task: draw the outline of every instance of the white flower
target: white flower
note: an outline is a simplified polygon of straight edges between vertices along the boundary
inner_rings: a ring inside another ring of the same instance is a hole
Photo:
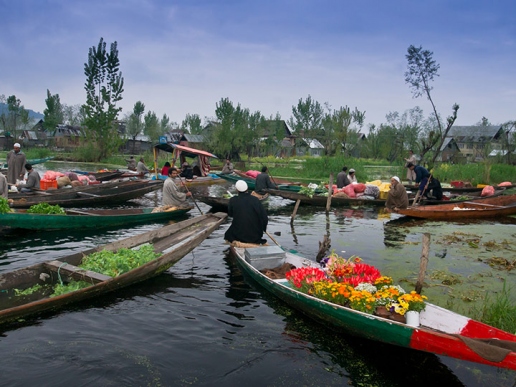
[[[369,283],[363,282],[365,283],[361,283],[355,287],[355,290],[360,291],[364,291],[364,290],[372,294],[376,293],[377,289],[375,286]]]

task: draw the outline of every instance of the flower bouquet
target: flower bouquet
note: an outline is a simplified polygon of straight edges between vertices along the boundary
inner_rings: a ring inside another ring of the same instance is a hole
[[[285,274],[285,278],[295,287],[299,290],[305,293],[309,293],[312,283],[320,281],[326,281],[327,279],[326,273],[322,269],[307,267],[302,268],[298,268],[291,270]]]
[[[426,305],[425,301],[428,297],[421,295],[414,291],[410,291],[412,292],[401,295],[398,299],[398,303],[407,311],[411,311],[420,312],[424,310]]]
[[[375,311],[376,305],[376,298],[371,293],[366,290],[353,290],[349,299],[350,306],[352,309],[371,314]]]
[[[340,305],[345,306],[349,306],[349,299],[354,289],[349,284],[326,281],[312,283],[311,294],[315,297]]]

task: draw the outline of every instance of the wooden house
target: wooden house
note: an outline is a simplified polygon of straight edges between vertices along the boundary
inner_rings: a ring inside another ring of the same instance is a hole
[[[482,160],[487,156],[487,150],[501,149],[501,140],[504,132],[502,126],[453,126],[448,133],[447,138],[453,138],[457,145],[462,155],[469,161]]]

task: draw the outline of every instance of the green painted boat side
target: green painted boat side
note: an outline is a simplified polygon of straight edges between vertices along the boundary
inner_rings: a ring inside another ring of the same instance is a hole
[[[321,300],[291,288],[286,280],[280,281],[268,278],[245,261],[243,249],[232,248],[239,265],[246,274],[264,288],[294,308],[302,312],[309,317],[342,329],[351,334],[374,340],[409,348],[412,335],[414,330],[405,324],[389,320],[380,319],[375,316],[364,313]]]
[[[233,173],[234,174],[226,174],[218,173],[217,176],[230,182],[235,183],[239,180],[243,180],[247,183],[248,187],[251,191],[255,189],[255,180],[251,178],[246,178]]]
[[[27,164],[28,163],[32,165],[40,164],[50,160],[54,159],[54,156],[48,156],[50,157],[31,159],[27,160]],[[7,169],[8,167],[7,163],[3,163],[3,168]]]
[[[148,223],[161,222],[182,217],[194,207],[188,207],[166,212],[152,212],[154,208],[123,209],[115,210],[90,210],[76,211],[72,210],[68,211],[66,215],[42,214],[32,214],[22,210],[10,213],[0,214],[0,226],[12,228],[16,228],[34,230],[53,230],[83,228],[98,228],[118,226],[140,223]]]

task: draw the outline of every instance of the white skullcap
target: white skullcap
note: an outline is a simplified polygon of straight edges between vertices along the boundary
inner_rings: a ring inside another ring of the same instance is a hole
[[[12,146],[15,147],[21,147],[19,143],[16,143]]]
[[[238,180],[235,185],[236,189],[240,192],[244,192],[248,190],[248,186],[246,182],[243,180]]]
[[[355,169],[351,169],[350,168],[349,173],[354,173],[355,171]]]
[[[399,183],[401,183],[400,179],[398,178],[400,177],[395,176],[391,177]]]

